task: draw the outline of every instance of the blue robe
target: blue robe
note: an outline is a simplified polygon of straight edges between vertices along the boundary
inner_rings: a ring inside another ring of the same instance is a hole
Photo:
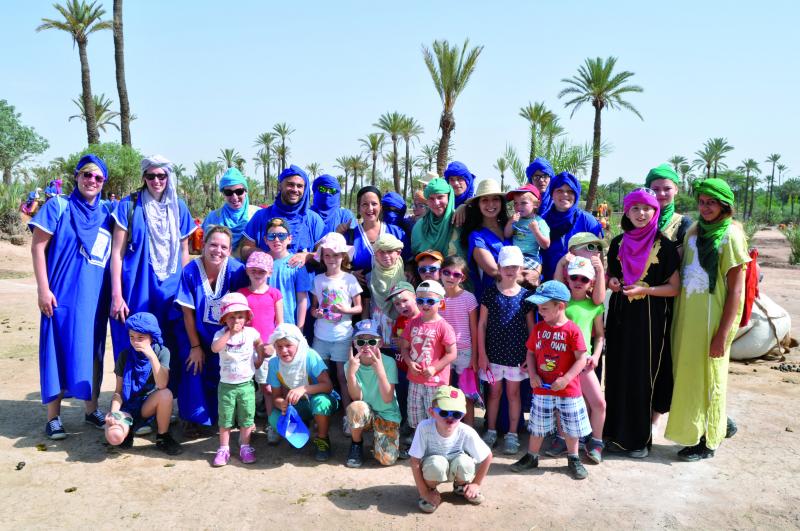
[[[309,208],[303,217],[299,216],[292,220],[288,220],[292,237],[292,243],[288,246],[289,253],[295,253],[303,251],[312,251],[314,246],[325,234],[325,224],[320,216]],[[280,213],[272,205],[256,212],[248,223],[244,231],[244,237],[255,243],[262,250],[268,253],[269,249],[265,240],[268,221],[275,217],[280,217]]]
[[[602,226],[590,213],[577,209],[566,233],[562,230],[558,231],[551,226],[550,237],[551,239],[549,248],[541,251],[543,277],[545,281],[553,279],[557,263],[568,251],[568,243],[570,238],[575,234],[579,232],[590,232],[603,239],[603,233]]]
[[[354,255],[351,264],[352,271],[364,271],[365,274],[371,271],[372,267],[373,251],[364,237],[360,225],[344,234],[348,244],[354,246]],[[405,233],[398,225],[392,225],[382,222],[380,235],[387,233],[392,235],[404,243],[403,256],[404,260],[406,259],[410,250]]]
[[[65,398],[72,397],[84,400],[92,400],[94,368],[96,363],[103,364],[110,297],[108,266],[111,250],[111,221],[106,208],[106,219],[98,230],[93,248],[88,251],[81,247],[71,223],[70,201],[60,196],[49,200],[29,223],[30,230],[37,228],[52,235],[46,251],[47,276],[50,288],[57,301],[52,317],[41,316],[39,344],[41,399],[44,404],[54,401],[63,390]]]

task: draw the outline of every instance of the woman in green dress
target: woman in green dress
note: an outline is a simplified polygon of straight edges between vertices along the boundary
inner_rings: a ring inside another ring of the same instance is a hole
[[[741,316],[744,299],[744,284],[746,264],[750,261],[745,236],[739,223],[732,221],[734,196],[728,184],[721,179],[710,178],[695,185],[700,220],[688,230],[684,243],[681,271],[682,287],[676,300],[672,336],[674,384],[673,396],[665,437],[687,447],[678,452],[679,457],[687,461],[711,458],[726,434],[726,394],[730,350]]]

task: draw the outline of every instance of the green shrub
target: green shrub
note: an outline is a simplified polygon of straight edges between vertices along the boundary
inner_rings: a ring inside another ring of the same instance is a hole
[[[791,251],[789,260],[791,264],[800,264],[800,227],[795,226],[785,229],[783,232],[789,243]]]
[[[135,148],[115,143],[104,143],[90,146],[86,149],[71,155],[67,158],[65,166],[69,168],[70,174],[82,156],[90,153],[99,157],[106,163],[109,173],[109,178],[103,189],[104,196],[114,192],[120,199],[141,187],[142,183],[140,167],[141,160],[145,157]],[[63,189],[66,194],[71,193],[73,186],[73,179],[65,179]]]
[[[21,222],[19,208],[21,203],[27,196],[26,186],[22,183],[18,182],[13,182],[9,185],[0,187],[0,232],[10,235],[19,234],[24,231],[24,227]]]
[[[743,229],[747,239],[748,243],[752,242],[755,233],[762,229],[763,225],[757,220],[753,219],[748,219],[742,223]]]

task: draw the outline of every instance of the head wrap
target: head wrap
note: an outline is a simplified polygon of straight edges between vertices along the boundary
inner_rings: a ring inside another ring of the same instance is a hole
[[[577,178],[568,172],[564,171],[551,179],[546,195],[551,198],[554,190],[566,184],[575,193],[575,200],[572,206],[565,212],[561,212],[553,205],[545,214],[540,214],[545,220],[550,228],[551,235],[551,239],[559,239],[567,233],[574,224],[580,210],[578,206],[581,194],[581,185]],[[542,201],[544,204],[544,197]]]
[[[179,210],[179,204],[174,176],[172,163],[161,155],[155,155],[141,160],[141,169],[142,175],[151,169],[162,168],[166,172],[167,178],[166,188],[159,200],[153,197],[145,186],[142,195],[142,203],[145,210],[149,247],[150,264],[157,278],[162,281],[177,271],[180,258],[180,235],[178,226]]]
[[[127,349],[126,360],[123,376],[122,398],[124,403],[137,394],[147,385],[152,369],[149,359],[143,354],[131,347]],[[152,344],[163,345],[161,331],[157,319],[153,314],[146,312],[139,312],[128,317],[125,322],[127,330],[150,335]]]
[[[381,201],[382,207],[382,220],[388,224],[402,227],[401,224],[406,213],[407,205],[401,196],[395,192],[389,192],[384,195]],[[396,211],[391,211],[387,210],[387,206],[398,210]]]
[[[658,224],[659,204],[654,193],[648,189],[639,188],[626,195],[623,202],[624,206],[624,213],[627,214],[631,207],[636,204],[644,204],[655,208],[655,214],[646,226],[629,230],[623,234],[619,252],[621,258],[624,283],[626,285],[632,285],[639,281],[644,273],[653,245],[658,233]]]
[[[328,220],[337,212],[340,207],[341,195],[340,193],[341,189],[337,179],[328,174],[323,174],[316,178],[313,183],[313,200],[311,210],[319,214],[323,221],[327,224]],[[319,192],[320,186],[335,189],[336,193],[332,194]]]
[[[98,234],[98,230],[107,218],[107,214],[101,206],[98,193],[91,205],[82,194],[76,185],[69,199],[71,216],[70,223],[81,246],[88,255],[91,253]],[[74,171],[76,178],[79,172],[90,169],[86,166],[93,166],[101,171],[105,179],[109,178],[106,165],[98,156],[89,154],[82,157],[77,164]]]
[[[645,180],[645,186],[650,188],[654,180],[666,179],[672,181],[679,187],[681,183],[679,176],[669,164],[662,164],[650,170]],[[658,228],[663,231],[667,226],[673,217],[675,210],[674,201],[662,208],[659,219]]]
[[[230,205],[228,201],[224,201],[223,206],[216,212],[218,219],[215,219],[216,223],[210,223],[207,225],[222,225],[228,227],[231,231],[233,236],[232,241],[232,249],[236,248],[249,219],[249,194],[244,194],[242,205],[239,209],[235,209]],[[219,191],[223,192],[224,188],[241,185],[248,191],[247,180],[237,168],[229,168],[224,174],[220,180],[219,185]],[[205,226],[203,231],[207,230]]]
[[[301,385],[305,385],[308,381],[307,363],[306,363],[308,352],[310,348],[302,332],[295,324],[283,323],[277,326],[269,337],[268,342],[274,347],[276,342],[280,340],[285,339],[297,345],[296,355],[291,362],[284,362],[279,356],[279,374],[282,381],[289,389],[293,389]]]
[[[305,184],[303,194],[298,203],[291,205],[283,203],[282,193],[279,193],[272,207],[277,215],[286,219],[293,225],[300,219],[305,217],[307,211],[310,205],[310,185],[308,175],[299,167],[295,165],[291,165],[279,174],[278,180],[280,184],[287,177],[297,176],[301,177]],[[294,233],[294,229],[290,232]]]
[[[700,264],[709,276],[709,285],[710,293],[714,292],[718,275],[719,249],[722,239],[726,234],[731,222],[731,216],[725,216],[713,222],[706,222],[701,216],[698,222],[698,229],[697,246]],[[713,198],[730,207],[734,204],[734,195],[727,182],[718,178],[710,178],[694,184],[694,192],[696,197],[702,194]]]
[[[404,263],[399,257],[392,266],[386,268],[382,266],[377,258],[373,257],[372,269],[370,277],[370,290],[375,304],[379,308],[391,319],[396,318],[397,314],[391,301],[387,300],[394,286],[405,279],[404,272]],[[376,241],[373,245],[374,251],[383,251],[402,250],[404,244],[393,235],[384,232]]]
[[[467,187],[463,193],[455,197],[455,202],[454,207],[457,208],[467,200],[474,196],[474,187],[475,175],[470,172],[466,165],[458,161],[454,161],[449,164],[444,172],[445,179],[450,183],[450,177],[460,177],[466,181]]]
[[[428,249],[434,249],[440,251],[443,255],[447,255],[453,228],[451,221],[454,210],[454,193],[452,187],[443,178],[435,178],[430,181],[424,190],[424,197],[426,201],[432,194],[448,194],[448,203],[444,213],[441,217],[435,216],[429,207],[427,212],[414,226],[412,232],[412,250],[415,254]]]
[[[526,175],[530,184],[534,184],[533,176],[536,171],[540,171],[548,175],[551,179],[555,177],[555,174],[551,163],[546,159],[537,156],[526,169]],[[552,207],[552,201],[549,186],[546,191],[542,193],[541,202],[537,213],[542,216]]]

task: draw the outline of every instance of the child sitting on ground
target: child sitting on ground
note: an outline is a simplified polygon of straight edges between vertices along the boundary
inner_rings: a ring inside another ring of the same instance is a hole
[[[590,434],[592,430],[582,395],[579,375],[586,365],[586,348],[580,328],[565,316],[566,305],[570,300],[570,293],[567,287],[559,281],[548,281],[539,286],[529,301],[537,305],[542,320],[536,324],[527,342],[527,367],[534,395],[532,401],[528,426],[530,435],[527,453],[510,467],[514,473],[538,467],[539,451],[544,437],[556,429],[555,412],[558,411],[568,451],[568,469],[572,479],[584,479],[589,475],[579,457],[579,439]]]
[[[170,351],[163,345],[160,327],[154,315],[146,312],[140,312],[128,317],[125,322],[130,340],[130,347],[121,352],[115,363],[116,387],[112,399],[109,412],[106,416],[105,429],[106,440],[112,445],[127,448],[132,447],[135,430],[148,423],[155,416],[157,429],[156,448],[169,455],[176,455],[182,452],[180,444],[174,440],[169,432],[169,426],[173,403],[173,395],[167,387],[169,378]]]
[[[397,368],[394,358],[381,353],[382,340],[377,322],[370,320],[361,320],[356,326],[352,341],[354,349],[350,351],[349,362],[345,365],[347,391],[353,400],[347,408],[347,417],[351,430],[352,441],[346,465],[352,468],[360,467],[363,463],[363,431],[372,429],[374,433],[374,446],[373,453],[377,461],[383,465],[393,465],[399,456],[399,428],[401,420],[400,408],[395,393],[395,385],[397,381]]]
[[[417,265],[417,273],[421,281],[428,280],[432,280],[440,282],[440,271],[443,261],[443,255],[438,251],[430,249],[417,254],[415,258]]]
[[[481,492],[481,484],[488,472],[492,459],[492,452],[472,427],[460,421],[466,410],[466,402],[463,392],[451,386],[442,386],[437,388],[429,412],[432,417],[421,422],[416,430],[410,451],[412,472],[419,495],[418,508],[424,512],[433,513],[441,503],[441,496],[437,489],[438,484],[452,481],[454,493],[465,498],[467,502],[477,505],[484,501],[484,496]]]
[[[506,196],[507,200],[513,200],[514,213],[509,219],[504,229],[505,238],[511,238],[514,245],[520,248],[525,258],[524,269],[529,270],[541,269],[541,256],[540,251],[548,249],[550,244],[549,227],[544,219],[536,213],[541,199],[541,193],[538,188],[531,184],[527,184],[510,192]]]
[[[255,452],[249,440],[254,429],[255,407],[255,390],[252,383],[256,366],[260,367],[265,357],[265,353],[259,333],[255,328],[246,325],[253,320],[253,314],[244,295],[240,293],[228,293],[220,301],[220,322],[224,327],[215,333],[211,346],[211,351],[219,354],[220,378],[218,390],[218,422],[220,446],[213,461],[213,466],[218,467],[227,465],[230,459],[230,433],[235,421],[240,430],[240,460],[245,464],[255,463]]]

